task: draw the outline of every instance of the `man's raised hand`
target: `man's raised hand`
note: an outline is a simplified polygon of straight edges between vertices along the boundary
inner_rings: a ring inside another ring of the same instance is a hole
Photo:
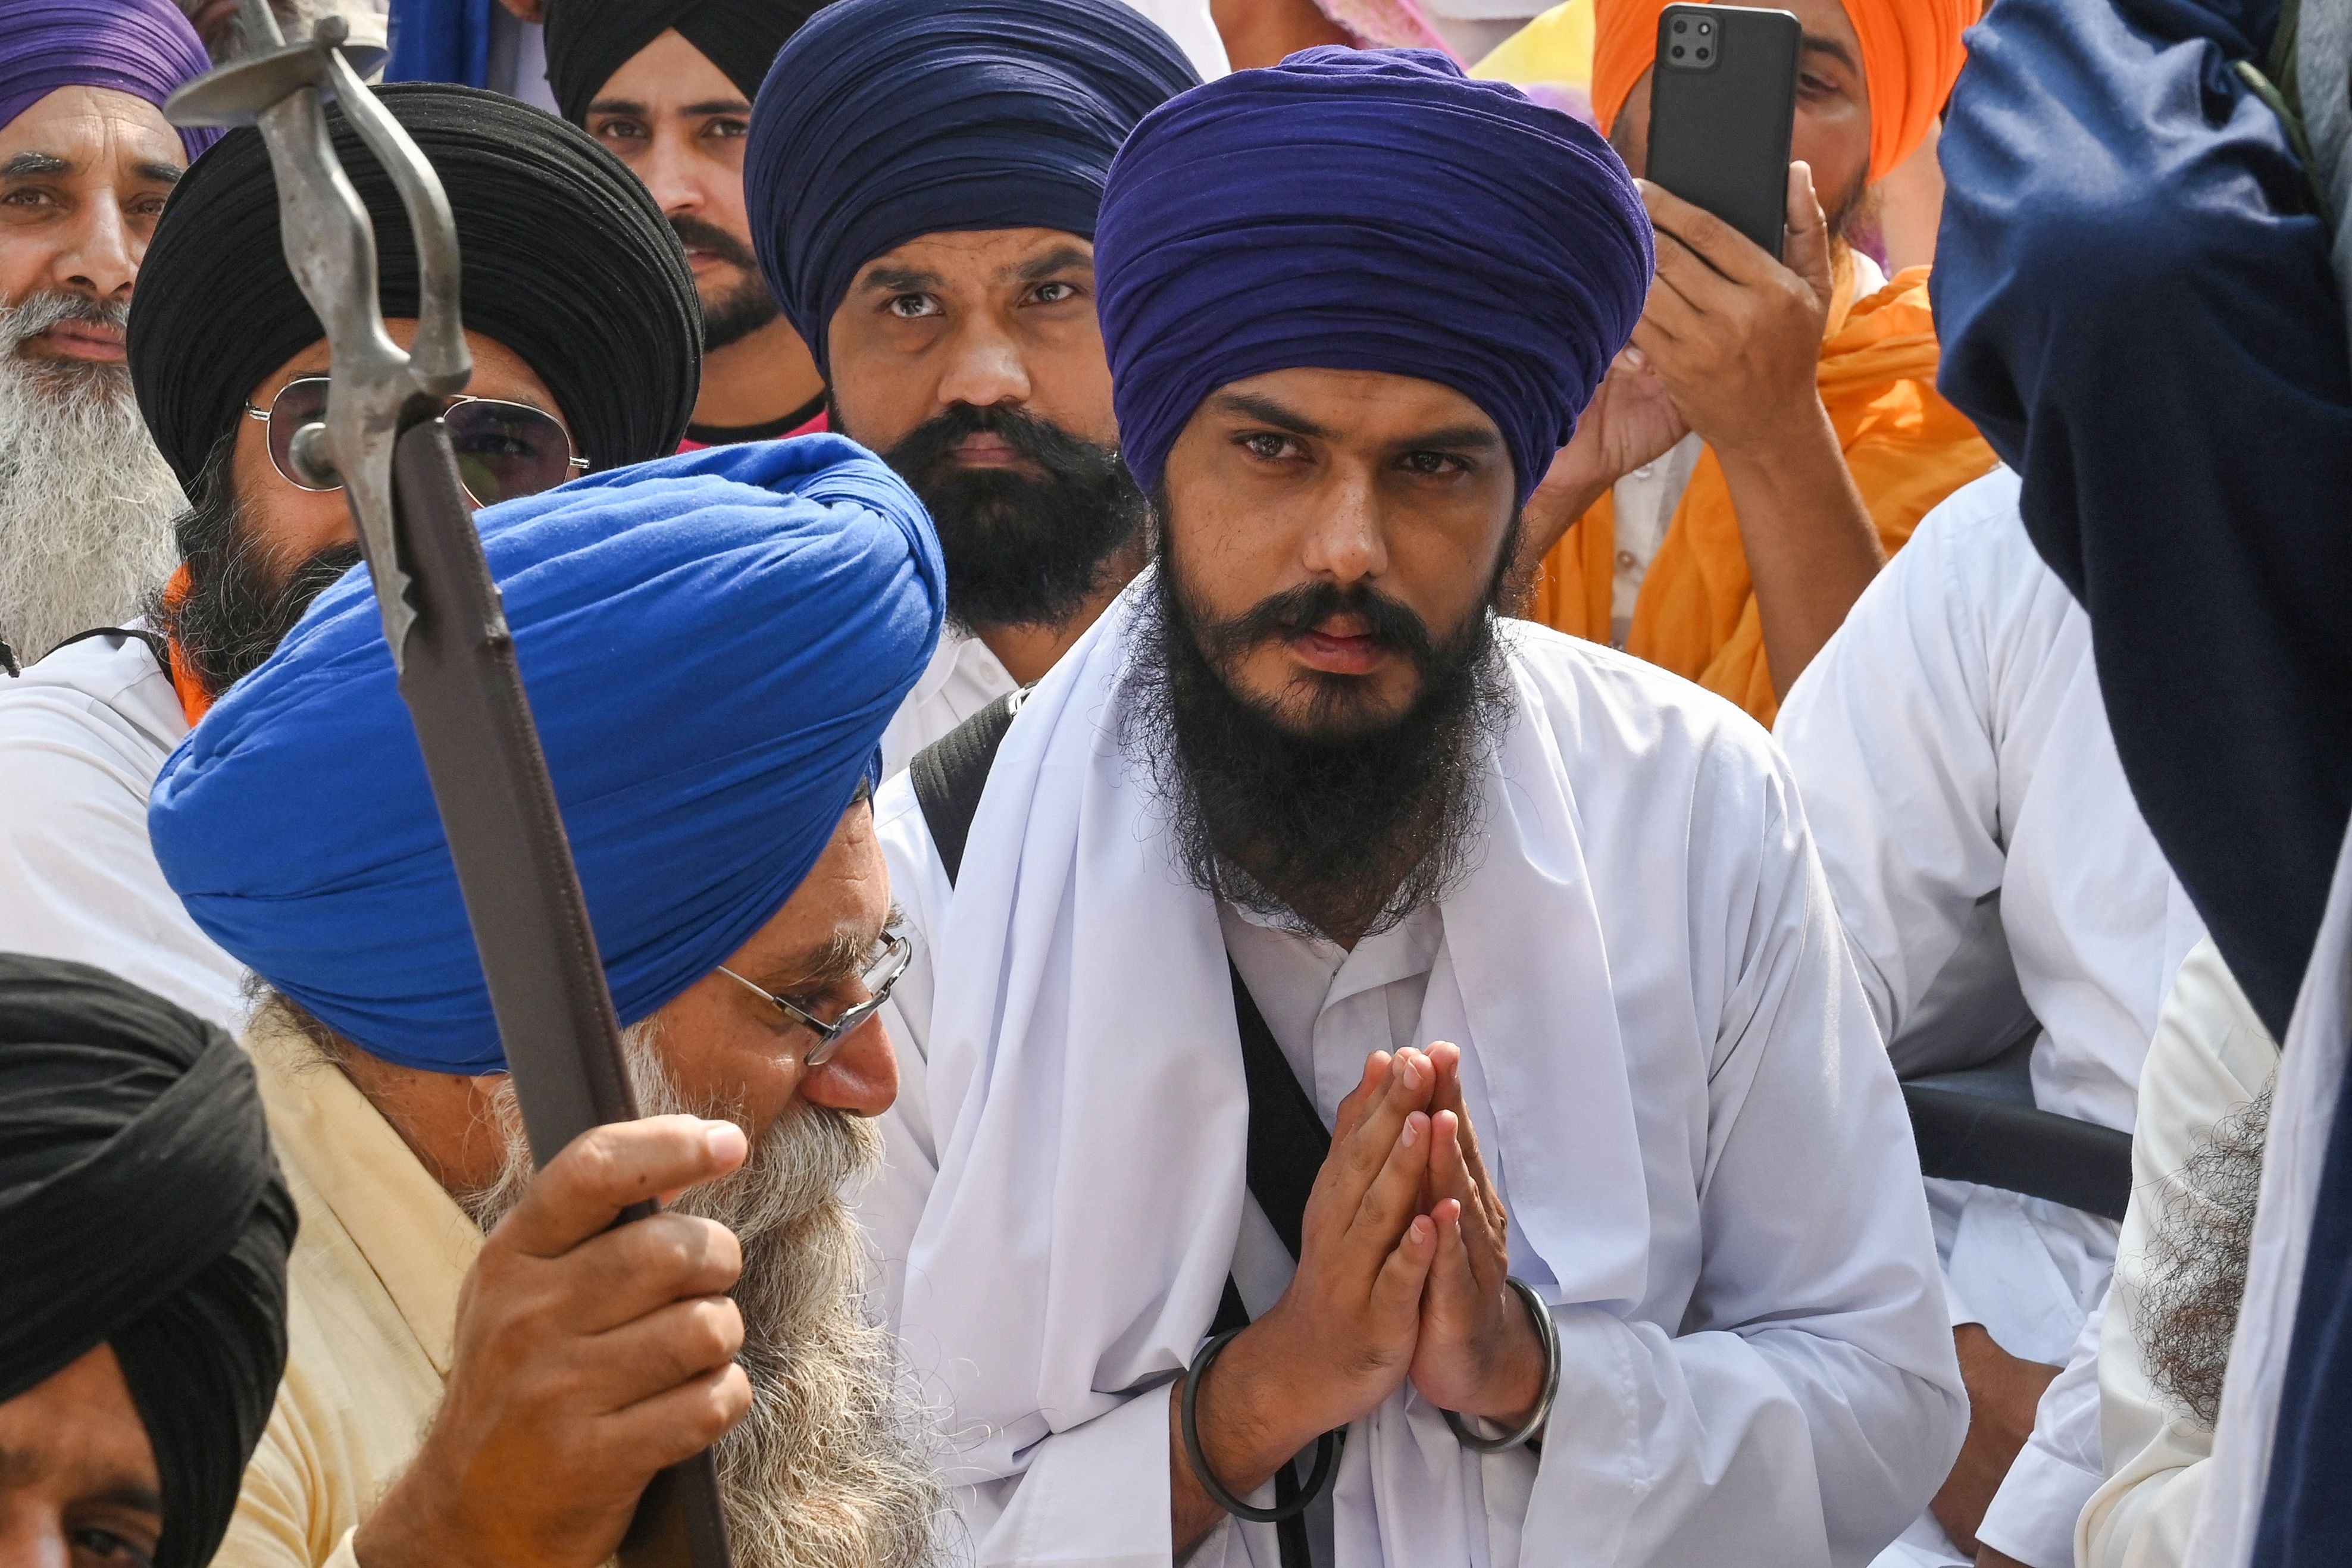
[[[1299,1265],[1278,1303],[1226,1347],[1199,1393],[1197,1428],[1205,1458],[1222,1486],[1237,1495],[1250,1492],[1325,1431],[1341,1427],[1381,1405],[1404,1383],[1420,1328],[1423,1286],[1438,1250],[1437,1225],[1420,1209],[1429,1167],[1430,1105],[1439,1075],[1425,1052],[1373,1055],[1362,1080],[1340,1106],[1331,1147],[1305,1208]],[[1181,1433],[1171,1430],[1172,1518],[1175,1548],[1187,1551],[1220,1517],[1184,1460]]]
[[[740,1248],[722,1225],[668,1212],[613,1228],[625,1207],[728,1175],[747,1155],[745,1134],[730,1124],[676,1114],[594,1128],[573,1142],[533,1178],[521,1199],[488,1239],[460,1295],[447,1391],[414,1462],[360,1528],[352,1546],[362,1567],[593,1568],[613,1555],[652,1476],[716,1442],[749,1412],[751,1389],[735,1357],[744,1332],[737,1306],[726,1294],[740,1272]]]
[[[1508,1270],[1507,1215],[1483,1163],[1462,1090],[1459,1047],[1443,1042],[1431,1046],[1427,1057],[1436,1071],[1426,1197],[1429,1217],[1436,1227],[1436,1251],[1422,1301],[1420,1329],[1410,1375],[1416,1391],[1439,1407],[1517,1427],[1526,1420],[1541,1396],[1545,1374],[1544,1346],[1519,1296],[1506,1285]]]

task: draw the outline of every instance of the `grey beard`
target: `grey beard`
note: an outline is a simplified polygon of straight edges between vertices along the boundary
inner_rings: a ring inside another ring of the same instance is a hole
[[[880,1168],[883,1141],[873,1122],[803,1102],[757,1144],[743,1167],[723,1180],[687,1191],[672,1207],[727,1226],[740,1242],[744,1270],[732,1292],[743,1317],[746,1339],[739,1357],[755,1391],[751,1415],[718,1446],[717,1458],[735,1560],[745,1568],[927,1568],[940,1560],[937,1534],[946,1504],[927,1435],[934,1428],[888,1334],[866,1310],[866,1241],[842,1192]],[[651,1020],[624,1031],[625,1054],[641,1115],[688,1113],[740,1120],[739,1106],[688,1104],[660,1058]],[[486,1231],[516,1203],[533,1171],[509,1081],[494,1100],[508,1154],[501,1174],[490,1186],[458,1201]]]
[[[138,409],[128,371],[123,365],[31,360],[20,351],[30,338],[66,319],[125,321],[128,308],[95,305],[67,294],[37,294],[14,308],[0,308],[0,633],[26,661],[37,658],[66,637],[135,617],[144,594],[167,578],[177,559],[170,522],[185,502],[178,482],[153,445]]]
[[[2271,1106],[2271,1089],[2216,1124],[2185,1164],[2167,1196],[2148,1249],[2148,1270],[2139,1314],[2141,1350],[2157,1387],[2209,1432],[2217,1423],[2225,1370],[2246,1283]]]

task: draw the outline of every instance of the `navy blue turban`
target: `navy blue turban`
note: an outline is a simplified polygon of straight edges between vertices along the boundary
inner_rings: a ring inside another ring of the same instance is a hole
[[[782,908],[819,856],[864,780],[878,775],[878,738],[931,655],[943,618],[944,570],[928,515],[897,475],[845,438],[818,436],[705,450],[596,476],[478,513],[620,1019],[639,1021],[712,970]],[[412,1069],[471,1073],[501,1070],[504,1059],[453,865],[364,570],[357,568],[320,597],[270,659],[230,690],[164,766],[150,801],[151,837],[165,877],[205,933],[270,984],[371,1054]]]
[[[1092,238],[1107,175],[1120,144],[1145,113],[1199,80],[1184,54],[1160,27],[1116,0],[842,0],[818,12],[779,53],[755,103],[745,163],[746,197],[755,250],[771,289],[827,375],[827,326],[861,267],[908,240],[935,232],[1041,227]]]
[[[1146,490],[1157,486],[1168,451],[1199,403],[1217,387],[1262,372],[1302,367],[1391,372],[1447,384],[1475,402],[1500,428],[1515,466],[1520,501],[1535,488],[1640,317],[1654,265],[1651,225],[1630,176],[1608,143],[1590,128],[1502,83],[1466,79],[1453,60],[1433,51],[1312,47],[1270,68],[1242,71],[1183,95],[1144,119],[1114,165],[1096,235],[1099,308],[1125,459]]]

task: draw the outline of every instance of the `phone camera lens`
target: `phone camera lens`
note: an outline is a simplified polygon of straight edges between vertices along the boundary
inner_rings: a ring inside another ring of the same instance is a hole
[[[1678,19],[1675,22],[1673,30],[1677,34],[1686,34],[1690,26],[1686,20]]]
[[[1698,31],[1701,36],[1706,36],[1711,32],[1711,23],[1702,22],[1698,26]]]
[[[1686,53],[1683,46],[1677,45],[1673,47],[1671,53],[1673,58],[1679,59],[1683,58]]]
[[[1706,47],[1700,47],[1696,52],[1696,58],[1702,62],[1706,61],[1710,57],[1711,52]]]

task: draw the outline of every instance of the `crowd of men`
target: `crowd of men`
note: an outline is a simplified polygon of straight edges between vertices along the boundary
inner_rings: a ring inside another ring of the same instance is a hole
[[[749,1568],[1186,1563],[1283,1568],[1717,1563],[1958,1568],[2333,1564],[2352,1558],[2352,1118],[2336,1114],[2352,1044],[2352,3],[2256,0],[1789,0],[1803,32],[1781,254],[1644,179],[1663,0],[1591,0],[1593,124],[1471,73],[1447,50],[1525,6],[1322,5],[1306,26],[1360,40],[1409,21],[1431,48],[1315,47],[1224,74],[1123,0],[544,0],[547,110],[478,87],[410,80],[375,89],[447,193],[473,376],[442,414],[528,692],[643,1113],[534,1159],[452,856],[344,495],[297,455],[338,367],[287,258],[278,186],[260,133],[175,128],[164,102],[248,45],[221,7],[156,0],[0,0],[0,1563],[257,1568],[605,1563],[659,1471],[712,1448],[734,1560]],[[2128,1209],[2073,1207],[2034,1181],[1924,1176],[1904,1081],[2032,1108],[2131,1163]],[[385,329],[404,347],[425,307],[401,189],[336,103],[328,140],[374,226]],[[1945,187],[1932,263],[1887,269],[1882,202],[1927,158]]]

